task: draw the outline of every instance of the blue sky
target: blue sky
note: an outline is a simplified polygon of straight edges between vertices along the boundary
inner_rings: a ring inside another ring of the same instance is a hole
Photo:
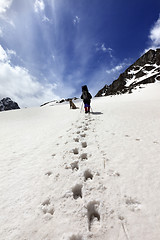
[[[0,0],[0,99],[7,96],[18,102],[21,107],[39,106],[42,103],[56,99],[71,97],[79,97],[81,93],[81,86],[87,84],[93,96],[106,84],[110,84],[114,80],[130,65],[136,60],[146,51],[151,48],[154,49],[160,47],[160,0],[154,0],[67,0]]]

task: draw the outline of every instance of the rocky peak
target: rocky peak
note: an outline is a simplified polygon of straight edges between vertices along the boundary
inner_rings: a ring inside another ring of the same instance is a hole
[[[134,63],[134,65],[138,65],[143,66],[148,63],[149,64],[155,64],[160,65],[160,49],[154,50],[151,49],[147,52]]]
[[[16,109],[20,109],[20,108],[17,103],[13,101],[8,97],[5,98],[4,97],[1,101],[0,99],[0,111],[4,111]]]
[[[120,74],[119,78],[116,80],[110,85],[106,87],[106,84],[96,95],[96,97],[103,96],[113,95],[127,92],[131,93],[134,88],[139,85],[144,84],[152,83],[158,80],[160,80],[160,49],[154,50],[151,49],[142,56],[133,64],[128,68],[126,69],[124,73]]]

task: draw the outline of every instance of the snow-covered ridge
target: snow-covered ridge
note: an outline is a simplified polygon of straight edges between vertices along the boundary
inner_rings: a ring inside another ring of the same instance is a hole
[[[156,79],[154,80],[160,80],[160,66],[159,66],[156,64],[146,64],[142,67],[143,66],[134,66],[132,70],[131,68],[130,71],[129,70],[128,75],[132,78],[125,78],[126,83],[125,86],[128,87],[134,84],[136,85],[144,80],[152,77]]]
[[[127,69],[126,69],[124,73],[120,74],[119,78],[116,80],[110,85],[109,86],[105,85],[96,95],[97,96],[95,97],[112,95],[126,93],[131,93],[133,89],[136,89],[138,85],[139,86],[143,84],[153,83],[157,81],[160,81],[160,49],[156,49],[158,50],[150,50],[142,56],[133,64]]]

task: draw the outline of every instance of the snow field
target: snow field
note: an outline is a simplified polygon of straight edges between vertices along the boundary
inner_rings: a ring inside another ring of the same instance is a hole
[[[5,112],[0,115],[1,145],[2,149],[0,163],[0,186],[1,196],[0,200],[1,214],[0,223],[1,227],[0,234],[2,240],[86,240],[90,239],[94,240],[105,239],[114,240],[135,239],[155,240],[159,238],[160,207],[159,203],[160,195],[160,163],[159,159],[160,153],[160,139],[159,135],[160,127],[159,121],[160,117],[159,106],[159,85],[151,85],[134,94],[93,99],[92,103],[93,113],[85,116],[84,112],[80,113],[80,109],[70,110],[67,104],[48,106],[42,108],[26,109],[15,111]],[[81,108],[81,103],[77,100],[76,104]]]

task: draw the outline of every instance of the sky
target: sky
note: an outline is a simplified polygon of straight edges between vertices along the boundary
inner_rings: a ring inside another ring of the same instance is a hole
[[[106,84],[108,85],[118,78],[120,74],[150,48],[155,49],[160,47],[160,0],[154,0],[93,0],[0,0],[0,98],[9,97],[20,105],[20,107],[31,107],[38,106],[46,102],[63,98],[74,97],[79,97],[81,93],[81,86],[86,84],[93,96]]]

